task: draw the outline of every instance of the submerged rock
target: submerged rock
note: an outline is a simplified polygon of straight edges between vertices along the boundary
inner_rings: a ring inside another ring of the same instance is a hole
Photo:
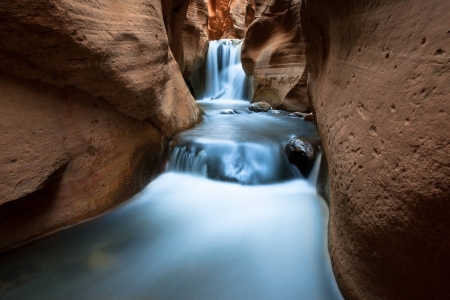
[[[266,102],[254,102],[256,103],[252,103],[249,107],[249,110],[256,112],[267,112],[272,109],[271,105]]]
[[[304,139],[300,137],[294,137],[289,141],[285,147],[285,153],[290,163],[295,165],[297,167],[304,177],[308,177],[314,165],[318,149],[317,146],[313,145]]]
[[[231,109],[225,109],[223,110],[222,110],[218,113],[223,114],[238,114],[235,110]]]

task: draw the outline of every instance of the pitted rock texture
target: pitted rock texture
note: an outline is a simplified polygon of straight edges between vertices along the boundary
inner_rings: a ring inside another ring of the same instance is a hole
[[[244,70],[249,77],[250,85],[250,98],[252,102],[267,101],[275,108],[279,107],[284,110],[305,112],[310,110],[310,105],[306,90],[307,77],[306,68],[306,61],[304,53],[304,44],[300,24],[300,0],[277,0],[273,1],[261,0],[255,0],[256,12],[255,19],[246,32],[242,52],[242,62]]]
[[[450,100],[450,1],[410,1],[304,0],[301,9],[301,21],[305,39],[309,78],[309,90],[328,163],[330,180],[330,243],[333,268],[339,285],[346,299],[443,299],[448,297],[450,251],[450,134]]]
[[[69,1],[65,0],[52,1],[48,0],[26,0],[22,1],[4,0],[0,7],[0,30],[2,42],[0,46],[0,69],[21,78],[38,80],[61,87],[72,86],[84,91],[95,97],[101,97],[114,108],[122,113],[137,119],[150,121],[159,128],[164,134],[171,135],[179,129],[188,127],[198,119],[199,113],[194,101],[185,85],[177,64],[169,48],[169,42],[166,32],[161,4],[159,0],[148,1],[140,0],[108,1],[99,5],[96,1],[86,0]]]
[[[70,225],[103,212],[125,200],[145,186],[162,167],[168,138],[175,132],[192,125],[202,117],[184,82],[179,67],[170,50],[164,21],[172,33],[181,32],[182,2],[170,1],[166,16],[160,0],[140,1],[136,0],[99,2],[87,0],[64,1],[32,0],[19,1],[5,0],[0,5],[0,131],[2,135],[0,145],[0,251],[62,227]]]

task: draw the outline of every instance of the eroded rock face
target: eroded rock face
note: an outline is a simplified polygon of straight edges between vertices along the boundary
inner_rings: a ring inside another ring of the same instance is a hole
[[[252,102],[263,101],[269,102],[274,108],[279,107],[285,110],[306,112],[310,110],[310,106],[306,91],[307,76],[306,69],[306,62],[304,54],[304,45],[299,22],[300,14],[300,0],[277,0],[273,1],[261,0],[255,0],[256,12],[255,19],[248,29],[246,34],[242,51],[242,62],[244,70],[250,78],[250,98]]]
[[[195,98],[200,98],[204,92],[206,55],[208,48],[208,9],[205,0],[191,0],[187,12],[186,20],[183,26],[183,40],[184,62],[183,76],[185,80],[191,88],[191,92]]]
[[[178,65],[170,50],[161,0],[144,1],[134,0],[105,2],[100,6],[96,1],[84,0],[73,1],[57,0],[20,1],[4,0],[0,6],[0,129],[2,133],[0,147],[0,251],[56,229],[75,223],[104,211],[127,199],[145,185],[161,167],[168,138],[175,132],[192,125],[202,117],[182,78]],[[171,1],[169,25],[172,35],[182,29],[174,16],[182,2]]]
[[[255,11],[255,0],[206,0],[208,8],[208,13],[209,19],[208,24],[209,38],[210,40],[229,39],[242,39],[248,26],[250,25],[253,19]]]
[[[334,271],[344,296],[348,299],[443,299],[447,297],[450,280],[448,273],[450,257],[450,200],[449,167],[450,139],[449,97],[450,91],[450,2],[409,0],[405,1],[383,1],[303,0],[301,21],[305,38],[311,96],[322,141],[328,161],[331,188],[330,243]]]
[[[159,0],[147,1],[142,0],[108,1],[99,6],[96,1],[72,1],[28,0],[22,1],[4,0],[0,12],[0,30],[2,41],[0,52],[0,69],[21,78],[43,81],[60,87],[73,86],[95,97],[101,97],[113,107],[122,113],[137,119],[150,121],[166,134],[171,135],[178,129],[187,127],[197,120],[199,112],[184,83],[177,64],[169,49],[169,41],[166,33],[161,4]]]

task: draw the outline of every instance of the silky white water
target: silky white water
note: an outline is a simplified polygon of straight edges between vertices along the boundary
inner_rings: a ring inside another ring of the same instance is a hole
[[[242,45],[242,40],[221,40],[217,41],[210,41],[207,55],[206,78],[206,84],[205,99],[235,99],[246,100],[246,76],[242,68],[240,57]]]
[[[342,299],[333,276],[327,248],[328,206],[317,194],[315,187],[318,171],[317,163],[309,178],[302,178],[300,172],[288,162],[284,154],[284,145],[293,136],[299,135],[318,142],[319,136],[313,124],[297,118],[290,118],[287,113],[274,114],[249,112],[246,101],[220,99],[198,101],[205,114],[202,124],[176,135],[166,172],[157,178],[131,200],[104,216],[56,233],[0,256],[0,299],[96,299],[239,300]]]

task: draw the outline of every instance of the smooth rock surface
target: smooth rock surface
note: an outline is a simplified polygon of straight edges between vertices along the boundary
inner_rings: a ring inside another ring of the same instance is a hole
[[[301,12],[302,29],[304,33],[309,74],[309,89],[329,167],[331,212],[330,219],[330,245],[335,275],[346,299],[444,299],[448,297],[450,250],[450,154],[450,100],[450,1],[382,1],[304,0]]]
[[[314,166],[317,151],[317,147],[314,146],[302,137],[294,137],[286,144],[285,149],[285,153],[290,163],[295,165],[305,178],[307,178],[311,172]]]
[[[208,49],[208,10],[205,0],[191,0],[188,7],[186,19],[183,25],[183,36],[182,36],[184,56],[184,63],[183,76],[185,80],[189,85],[192,93],[195,98],[199,99],[202,97],[205,90],[205,62]]]
[[[249,77],[250,85],[250,98],[251,102],[267,101],[275,108],[291,111],[310,111],[310,105],[306,90],[306,61],[304,53],[304,44],[301,31],[300,20],[300,0],[277,0],[273,1],[263,0],[255,0],[255,19],[246,32],[242,53],[242,62],[244,70]]]
[[[100,5],[97,1],[87,0],[68,1],[32,0],[19,1],[4,0],[0,8],[0,35],[2,43],[0,47],[0,68],[17,77],[45,82],[61,87],[73,86],[95,97],[101,97],[116,110],[134,118],[151,122],[167,135],[171,135],[179,129],[188,127],[198,120],[199,112],[192,97],[185,85],[178,66],[169,48],[169,40],[166,33],[161,2],[157,0],[147,1],[141,0],[109,1]]]
[[[162,167],[162,158],[167,141],[154,126],[119,113],[103,101],[73,88],[58,88],[48,84],[19,79],[0,73],[0,85],[2,92],[0,99],[0,128],[2,135],[0,142],[0,251],[56,229],[70,225],[99,214],[127,199],[146,185],[150,180]]]
[[[76,223],[105,211],[127,199],[146,185],[161,168],[168,139],[173,133],[191,126],[201,118],[200,112],[185,84],[178,65],[170,50],[167,32],[171,32],[173,41],[177,32],[181,32],[182,1],[137,0],[99,2],[88,0],[67,1],[63,0],[12,1],[6,0],[0,4],[0,129],[2,133],[0,145],[0,251],[54,230]]]

